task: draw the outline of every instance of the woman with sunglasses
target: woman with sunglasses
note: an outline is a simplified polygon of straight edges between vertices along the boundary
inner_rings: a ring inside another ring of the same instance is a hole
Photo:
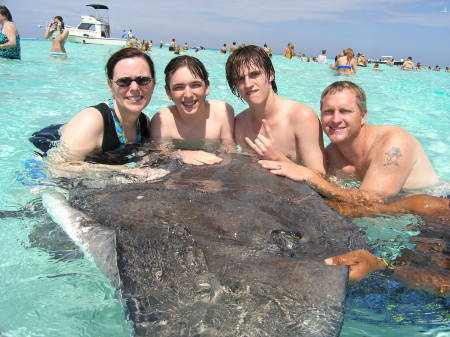
[[[124,48],[113,54],[109,59],[105,68],[108,85],[112,94],[111,98],[106,101],[95,106],[88,107],[77,114],[61,129],[61,142],[57,148],[53,148],[48,154],[51,162],[55,163],[79,161],[83,161],[88,157],[94,157],[100,154],[117,152],[126,148],[131,144],[136,144],[149,137],[150,119],[141,111],[149,104],[155,85],[155,72],[153,62],[147,54],[135,48]]]

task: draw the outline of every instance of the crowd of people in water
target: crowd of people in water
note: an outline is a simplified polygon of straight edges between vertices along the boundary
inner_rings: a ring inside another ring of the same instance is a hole
[[[132,36],[127,47],[120,49],[110,56],[105,67],[111,98],[82,110],[59,129],[60,144],[47,152],[50,165],[62,166],[66,169],[110,170],[145,180],[150,177],[148,167],[97,164],[87,160],[101,154],[121,151],[150,139],[162,150],[167,143],[179,144],[183,141],[200,144],[205,140],[219,142],[221,151],[252,153],[259,157],[258,164],[270,173],[308,184],[327,200],[339,213],[349,216],[414,213],[423,216],[450,216],[450,200],[445,197],[436,197],[422,194],[396,200],[396,196],[404,189],[415,190],[436,185],[438,178],[422,146],[413,135],[398,126],[367,124],[366,92],[347,77],[331,84],[323,90],[320,101],[320,119],[308,105],[279,96],[270,48],[233,43],[228,51],[225,44],[220,52],[228,55],[225,67],[226,79],[232,93],[247,103],[248,107],[236,115],[232,106],[222,100],[208,100],[210,85],[206,68],[198,58],[190,55],[176,55],[189,48],[187,43],[181,48],[172,40],[168,49],[175,54],[164,69],[164,87],[167,95],[173,104],[162,109],[150,119],[142,112],[150,102],[156,83],[154,64],[148,52],[152,47],[152,41],[135,44]],[[400,278],[407,280],[411,273],[402,265],[394,267],[364,250],[357,250],[344,255],[327,259],[325,263],[332,265],[349,265],[350,279],[359,279],[372,271],[390,269]],[[199,144],[197,148],[178,146],[172,155],[187,164],[198,165],[212,165],[221,163],[223,159],[218,152],[210,152]],[[442,293],[450,292],[450,276],[418,275],[414,272],[413,283],[418,286],[432,286],[433,290]],[[55,35],[51,53],[65,53],[63,42],[67,37],[62,18],[57,15],[46,29],[46,36]],[[348,48],[336,57],[332,67],[344,74],[354,74],[360,60],[355,57],[352,49]],[[335,182],[335,178],[361,181],[360,188],[343,188]],[[295,55],[294,45],[289,44],[283,56],[291,58]],[[317,59],[326,64],[327,59],[325,49]],[[323,133],[330,139],[330,145],[324,146]],[[144,51],[142,45],[150,46]],[[6,17],[0,14],[1,21]]]
[[[398,65],[401,70],[414,71],[420,71],[424,70],[440,72],[441,68],[439,65],[433,66],[423,66],[420,61],[415,63],[410,55],[405,61],[396,61],[392,58],[388,58],[383,60],[368,60],[363,53],[358,53],[356,57],[351,48],[347,48],[335,56],[335,62],[330,65],[340,72],[346,74],[351,74],[356,72],[358,67],[368,67],[370,63],[374,63],[373,70],[381,71],[380,63],[390,67]],[[20,36],[17,27],[13,21],[11,13],[6,6],[0,6],[0,25],[2,25],[2,29],[0,33],[0,57],[12,59],[21,59],[20,42]],[[65,49],[65,43],[69,35],[69,30],[65,28],[64,22],[62,16],[55,16],[49,23],[46,28],[44,34],[44,38],[53,41],[49,55],[54,57],[67,58],[67,53]],[[304,53],[299,52],[295,52],[295,47],[292,43],[288,43],[282,54],[286,58],[291,59],[296,58],[302,61],[324,64],[328,63],[326,50],[322,50],[321,54],[317,56],[308,56]],[[131,29],[127,31],[123,30],[121,38],[126,39],[128,47],[135,47],[145,52],[151,52],[153,45],[153,40],[139,40],[133,33]],[[206,48],[202,46],[190,47],[186,41],[182,46],[176,42],[174,37],[169,44],[169,51],[178,54],[194,49],[196,53]],[[238,45],[234,40],[229,48],[225,42],[219,50],[220,53],[225,54],[234,52],[237,48],[245,46],[245,42]],[[273,50],[265,43],[263,48],[271,58],[273,54]],[[165,44],[163,41],[159,41],[159,48],[163,48]],[[450,68],[447,65],[443,71],[450,72]]]

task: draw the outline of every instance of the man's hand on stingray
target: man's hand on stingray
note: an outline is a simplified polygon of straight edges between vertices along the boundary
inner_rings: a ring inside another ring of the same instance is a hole
[[[270,128],[265,120],[263,118],[262,122],[266,136],[260,133],[257,136],[253,141],[246,137],[245,138],[246,143],[262,158],[267,160],[282,161],[290,161],[285,155],[274,146],[274,141],[271,132]]]
[[[206,165],[204,164],[210,165],[222,163],[223,159],[211,153],[210,153],[203,151],[182,150],[178,152],[181,156],[182,161],[187,164],[196,165]]]
[[[383,260],[378,258],[366,250],[359,249],[350,252],[343,255],[336,256],[325,259],[324,261],[327,265],[338,266],[349,266],[349,280],[359,280],[363,278],[372,272],[379,270],[384,270],[387,265]]]

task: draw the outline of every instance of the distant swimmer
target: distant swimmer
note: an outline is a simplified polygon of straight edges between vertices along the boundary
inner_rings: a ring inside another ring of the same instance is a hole
[[[143,40],[140,45],[139,49],[142,51],[147,52],[147,51],[151,51],[151,45],[150,41],[146,40]]]
[[[50,56],[57,57],[66,58],[67,54],[64,46],[67,39],[69,35],[69,30],[65,28],[63,18],[60,16],[55,16],[53,20],[49,24],[44,34],[44,38],[48,39],[52,38],[52,44],[51,49],[49,53]]]
[[[170,43],[169,47],[169,51],[175,51],[176,47],[175,39],[174,37]]]
[[[295,55],[292,52],[291,42],[290,44],[289,42],[287,46],[284,50],[283,56],[289,59],[290,59]]]
[[[159,47],[162,48],[163,47],[163,43],[162,39],[159,43]]]
[[[253,150],[263,159],[291,162],[290,159],[300,162],[315,171],[324,173],[323,141],[320,123],[315,112],[309,107],[302,103],[283,98],[277,95],[277,86],[275,80],[275,71],[270,58],[264,50],[257,46],[251,45],[237,49],[228,59],[226,65],[226,78],[232,93],[242,99],[248,104],[248,108],[237,115],[235,119],[234,140],[244,151]]]
[[[401,69],[402,70],[410,71],[414,70],[414,63],[411,56],[409,56],[406,61],[402,64]]]
[[[378,71],[382,71],[382,69],[380,67],[379,63],[377,63],[373,66],[373,70]]]
[[[423,68],[420,62],[417,62],[416,66],[416,70],[418,71],[422,71],[423,69]]]
[[[270,48],[268,48],[267,44],[264,44],[263,48],[266,53],[267,53],[270,58],[272,57],[272,49]]]
[[[236,41],[233,41],[232,45],[230,47],[230,53],[233,53],[236,49],[237,51],[238,45],[237,47]]]
[[[137,38],[135,37],[131,37],[133,38],[128,39],[127,47],[133,47],[137,48],[139,46],[139,42]]]
[[[440,69],[439,65],[436,65],[434,69],[432,70],[437,71],[438,71],[439,73]]]
[[[17,28],[14,22],[12,22],[12,16],[9,10],[6,6],[0,6],[0,24],[2,25],[2,29],[0,33],[0,57],[11,59],[21,59],[20,38]]]
[[[163,143],[172,140],[184,140],[183,145],[190,149],[181,149],[177,152],[185,163],[197,165],[221,163],[221,158],[211,153],[203,151],[202,145],[214,142],[220,144],[223,150],[234,150],[233,132],[234,122],[234,112],[232,107],[224,101],[206,99],[209,93],[209,84],[208,74],[202,62],[195,57],[184,55],[172,59],[165,68],[165,89],[168,97],[173,101],[174,105],[164,108],[155,114],[151,121],[151,138]]]
[[[360,53],[358,53],[357,58],[357,66],[366,67],[368,66],[368,60],[366,58],[364,54]]]
[[[184,50],[182,51],[188,51],[189,50],[189,46],[187,42],[185,42],[182,49]]]
[[[327,59],[326,50],[322,50],[321,54],[318,57],[318,63],[321,64],[327,64]]]
[[[354,74],[356,73],[356,69],[357,63],[354,54],[353,50],[350,48],[348,48],[343,51],[342,56],[338,56],[336,60],[335,67],[335,68],[339,73],[347,75]]]
[[[225,54],[227,53],[227,46],[225,43],[221,49],[220,48],[220,53]]]
[[[323,129],[331,142],[325,150],[327,175],[347,178],[361,181],[360,188],[343,189],[309,168],[291,163],[278,161],[261,161],[261,165],[275,174],[285,176],[297,181],[306,181],[321,194],[330,199],[347,202],[356,205],[367,205],[371,203],[383,202],[399,193],[401,189],[417,189],[435,185],[438,181],[436,174],[428,158],[419,142],[409,133],[400,127],[388,125],[368,125],[366,121],[367,115],[366,96],[364,90],[354,83],[347,81],[340,81],[332,84],[323,91],[321,98],[321,120]]]

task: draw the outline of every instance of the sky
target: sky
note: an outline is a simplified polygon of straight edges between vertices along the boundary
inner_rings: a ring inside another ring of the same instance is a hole
[[[316,56],[326,48],[328,57],[332,58],[343,49],[350,47],[357,53],[361,52],[371,59],[389,55],[397,59],[405,59],[409,56],[425,65],[450,66],[450,0],[255,0],[161,0],[157,1],[147,0],[116,0],[102,1],[98,2],[110,7],[109,16],[113,37],[120,37],[122,30],[132,29],[137,38],[167,42],[174,38],[181,46],[185,41],[191,46],[203,46],[207,48],[219,48],[226,42],[228,46],[233,42],[262,45],[266,43],[277,53],[281,53],[288,42],[294,43],[296,52],[304,53],[309,56]],[[53,17],[58,15],[62,16],[66,25],[77,26],[81,15],[88,14],[93,11],[84,5],[96,2],[77,0],[64,1],[46,0],[0,0],[0,4],[8,6],[22,38],[40,38],[44,30],[37,25],[44,25]]]

